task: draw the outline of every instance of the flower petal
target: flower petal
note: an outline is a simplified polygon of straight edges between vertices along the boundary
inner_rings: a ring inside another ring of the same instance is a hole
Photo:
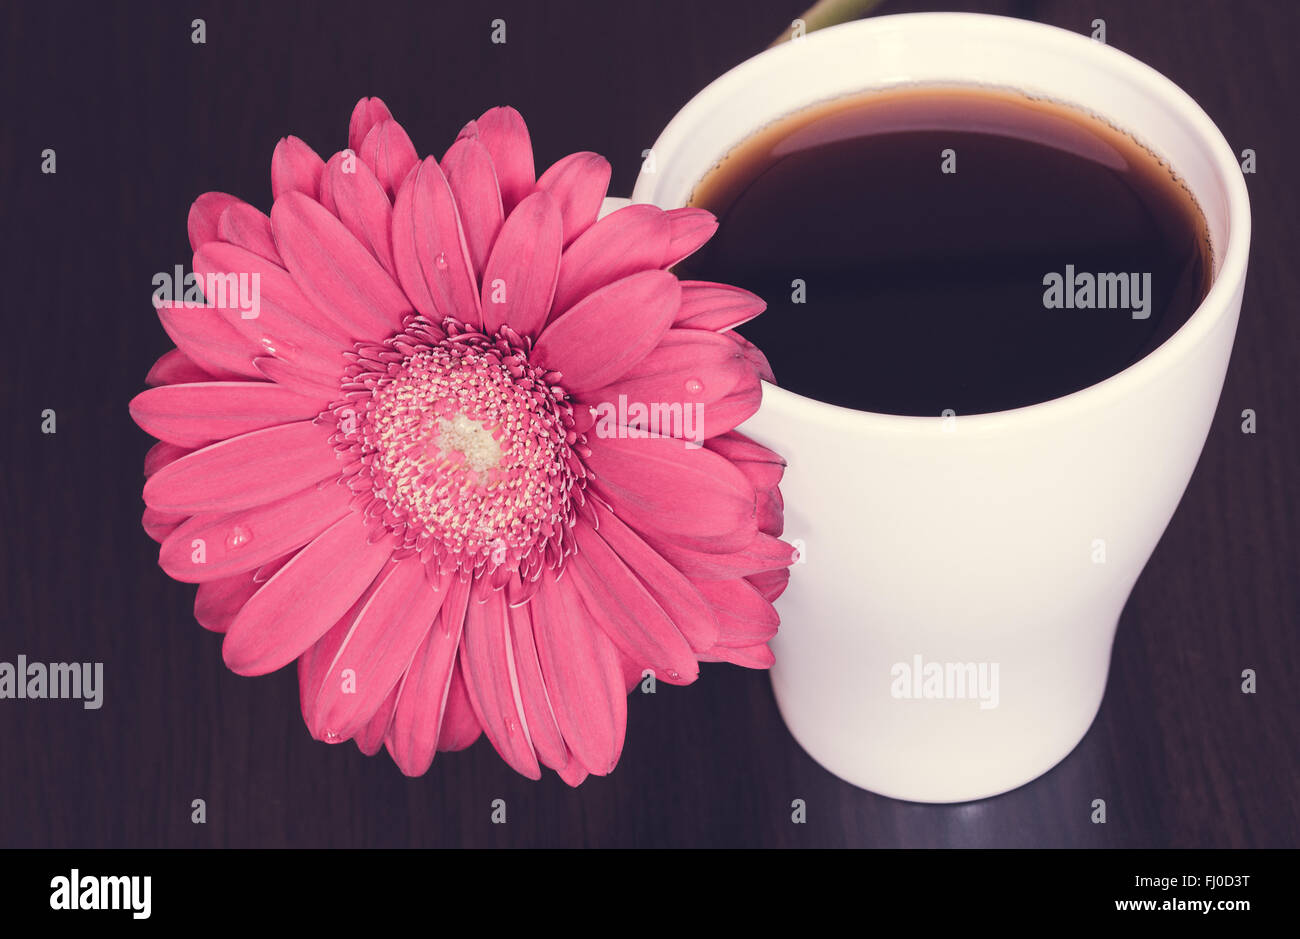
[[[794,560],[793,547],[775,537],[759,532],[743,550],[727,553],[707,552],[684,546],[675,538],[647,533],[646,541],[694,582],[723,580],[752,575],[789,566]]]
[[[366,97],[359,100],[353,110],[349,124],[348,146],[354,153],[358,153],[367,135],[372,128],[383,121],[392,119],[391,111],[379,97]]]
[[[392,198],[411,170],[420,161],[417,152],[405,130],[394,120],[379,121],[370,129],[357,152],[360,157],[371,169],[388,196]]]
[[[192,382],[211,381],[213,376],[192,360],[179,349],[171,349],[158,358],[146,376],[145,383],[151,386],[157,386]]]
[[[332,215],[338,217],[339,213],[334,191],[336,178],[334,172],[341,166],[342,162],[347,156],[347,151],[336,153],[327,160],[321,179],[320,192],[316,201]]]
[[[537,188],[549,191],[556,199],[563,221],[563,242],[567,245],[594,223],[607,190],[611,175],[610,163],[603,157],[593,152],[578,152],[562,158],[545,171],[536,183]]]
[[[634,204],[622,208],[599,220],[575,239],[565,252],[560,267],[551,315],[552,321],[562,315],[574,305],[599,289],[634,273],[658,268],[669,242],[669,221],[663,210],[649,204]]]
[[[291,193],[275,202],[270,215],[277,245],[295,282],[307,298],[357,340],[380,340],[388,338],[400,325],[410,306],[405,296],[375,259],[337,219],[317,203],[297,193]]]
[[[719,625],[718,644],[734,648],[741,648],[765,642],[777,633],[779,617],[773,607],[753,586],[743,579],[700,583],[699,588],[716,614]]]
[[[163,511],[196,513],[205,512],[231,512],[274,501],[338,473],[339,466],[330,443],[333,428],[305,421],[260,430],[222,441],[178,459],[150,477],[143,488],[146,504]]]
[[[189,448],[198,448],[213,442],[275,425],[313,418],[323,410],[328,401],[306,397],[271,383],[201,381],[153,388],[139,394],[129,404],[130,414],[138,426],[159,439]]]
[[[260,585],[265,584],[295,556],[297,552],[291,552],[279,558],[264,564],[253,572],[253,581]]]
[[[147,451],[144,461],[143,471],[146,478],[152,475],[165,466],[192,452],[189,448],[180,447],[170,443],[160,441]]]
[[[387,565],[376,580],[374,588],[354,618],[340,621],[345,633],[316,687],[311,688],[303,712],[314,738],[322,740],[351,739],[378,709],[402,677],[433,624],[447,591],[435,591],[426,578],[423,564],[416,556]],[[347,680],[350,671],[352,685]]]
[[[568,761],[569,754],[556,721],[539,661],[529,604],[516,607],[505,606],[509,624],[511,647],[517,678],[518,692],[530,739],[538,760],[546,766],[557,769],[564,767]]]
[[[622,750],[626,726],[627,699],[618,650],[605,633],[591,622],[567,577],[558,584],[548,571],[534,600],[532,618],[539,661],[557,723],[572,754],[589,772],[603,776],[615,767]]]
[[[695,252],[709,240],[718,228],[718,222],[715,216],[706,210],[692,207],[669,209],[667,213],[670,227],[670,238],[661,266],[668,269]]]
[[[771,367],[764,353],[754,344],[738,333],[730,332],[725,335],[733,342],[739,346],[746,358],[750,361],[760,378],[775,384],[776,380]]]
[[[462,667],[458,665],[453,671],[444,707],[443,723],[438,736],[437,747],[438,751],[456,751],[465,749],[474,743],[483,733],[470,701]]]
[[[683,437],[699,440],[703,430],[703,415],[708,405],[726,396],[745,376],[752,376],[752,368],[736,345],[720,335],[705,330],[668,329],[659,345],[610,386],[578,395],[579,399],[598,408],[598,413],[623,417],[628,408],[619,406],[621,396],[626,403],[636,403],[646,408],[653,421],[649,429],[663,436]],[[597,425],[599,433],[610,422],[602,422]],[[664,417],[670,418],[668,427],[662,426]]]
[[[300,395],[331,401],[335,400],[340,394],[339,376],[312,368],[289,363],[273,357],[257,357],[252,361],[260,376],[295,392]]]
[[[742,472],[726,459],[707,449],[687,446],[682,441],[664,437],[589,439],[592,454],[585,460],[593,475],[591,486],[609,502],[617,516],[640,531],[670,536],[690,548],[725,553],[740,550],[750,543],[757,532],[755,491]]]
[[[149,538],[161,544],[189,517],[182,513],[165,513],[146,507],[142,515],[142,526]]]
[[[361,512],[350,512],[311,542],[271,578],[241,610],[229,628],[223,646],[223,657],[228,667],[240,675],[258,675],[273,672],[296,659],[329,629],[367,588],[391,556],[392,544],[390,538],[367,544],[367,523]]]
[[[375,591],[383,576],[382,570],[347,611],[306,650],[297,660],[297,669],[300,709],[304,721],[315,738],[330,743],[339,743],[349,738],[337,736],[321,737],[315,734],[311,716],[311,706],[316,694],[329,677],[329,669],[353,621]],[[390,570],[393,564],[385,565],[384,571]]]
[[[159,319],[165,331],[180,350],[197,365],[216,378],[245,377],[261,377],[252,363],[253,358],[264,353],[238,331],[219,311],[202,305],[188,306],[181,302],[163,302],[157,308]]]
[[[506,216],[532,191],[535,182],[533,152],[527,127],[520,113],[511,107],[497,107],[489,110],[461,131],[460,137],[476,136],[491,155]]]
[[[564,782],[571,787],[578,787],[590,774],[571,751],[568,751],[567,762],[556,770]]]
[[[490,591],[482,602],[471,601],[467,610],[461,655],[468,692],[475,713],[493,747],[517,771],[531,779],[539,779],[541,774],[523,707],[505,600],[502,591]]]
[[[744,578],[770,603],[774,603],[787,588],[790,577],[790,568],[784,568],[778,570],[766,571]]]
[[[695,281],[681,281],[682,291],[682,302],[674,321],[674,327],[708,330],[721,332],[747,322],[762,313],[767,306],[761,297],[740,288],[718,283]]]
[[[701,590],[608,509],[597,503],[595,509],[598,520],[597,534],[626,564],[635,574],[696,652],[708,649],[718,641],[719,626],[717,618]]]
[[[255,570],[265,564],[305,546],[350,511],[351,492],[344,486],[328,485],[322,487],[312,486],[271,503],[228,514],[206,513],[192,517],[163,542],[158,563],[167,574],[178,581],[201,583]],[[202,554],[198,553],[197,544],[203,545]]]
[[[647,676],[653,675],[653,670],[636,663],[620,650],[619,654],[620,666],[626,691],[629,695]]]
[[[433,625],[417,649],[402,679],[394,713],[385,741],[388,750],[401,771],[407,776],[418,776],[427,771],[438,748],[458,652],[462,639],[466,608],[470,594],[470,583],[452,577],[444,588],[446,595]]]
[[[591,525],[580,524],[573,528],[579,551],[567,560],[567,570],[588,614],[588,621],[593,620],[626,654],[654,669],[663,680],[673,684],[690,684],[698,675],[696,657],[688,642],[630,568],[600,537]]]
[[[363,162],[357,162],[350,172],[344,171],[343,161],[332,159],[325,169],[326,183],[335,202],[335,211],[341,222],[372,255],[395,282],[396,274],[391,248],[392,204],[382,185],[369,167]]]
[[[219,240],[235,245],[268,260],[280,267],[282,262],[274,241],[269,217],[254,207],[241,201],[235,201],[222,214],[217,228]]]
[[[481,276],[504,219],[504,212],[491,157],[482,143],[473,138],[461,138],[452,145],[443,158],[441,166],[453,195],[464,233],[468,254],[475,278]]]
[[[680,302],[680,289],[676,278],[667,272],[655,270],[637,273],[610,284],[588,296],[543,330],[534,349],[533,360],[561,373],[563,387],[571,393],[607,386],[644,358],[657,344],[667,329]]]
[[[768,448],[737,432],[733,431],[708,440],[706,446],[731,461],[744,473],[758,491],[778,487],[787,463],[780,455]]]
[[[199,196],[190,207],[187,222],[188,235],[192,251],[196,251],[203,245],[218,238],[219,221],[225,210],[231,205],[241,201],[235,196],[219,192],[208,192]]]
[[[562,250],[562,224],[559,211],[552,196],[546,192],[537,192],[524,199],[507,218],[497,237],[483,274],[482,311],[484,328],[493,333],[503,325],[508,325],[520,335],[535,337],[544,324],[552,301]]]
[[[782,536],[784,529],[784,504],[780,489],[773,487],[767,490],[756,490],[758,505],[757,503],[758,526],[760,531],[775,536]]]
[[[762,386],[755,375],[752,380],[742,380],[727,396],[711,404],[705,409],[703,435],[708,439],[733,430],[754,415],[760,408],[762,396]]]
[[[350,345],[346,326],[326,315],[309,300],[286,270],[258,255],[232,244],[211,242],[194,255],[194,269],[216,292],[207,298],[213,309],[259,350],[258,355],[271,355],[297,365],[341,372],[344,364],[340,353]],[[294,193],[292,198],[307,201],[303,196]]]
[[[313,149],[297,137],[290,136],[280,140],[273,153],[271,172],[272,194],[276,201],[289,192],[300,192],[314,201],[318,196],[321,176],[325,163]]]
[[[720,645],[716,646],[707,653],[701,654],[701,661],[711,662],[715,661],[726,662],[750,669],[769,669],[775,662],[774,656],[765,643],[741,648],[733,648]]]
[[[368,756],[373,756],[382,748],[395,711],[400,686],[395,686],[361,731],[356,734],[353,738],[361,752]]]
[[[394,200],[391,240],[398,283],[418,313],[433,323],[440,323],[442,319],[420,263],[417,242],[415,208],[415,182],[422,164],[418,164],[400,185]]]
[[[200,584],[196,594],[194,609],[196,621],[204,628],[210,631],[224,634],[242,607],[262,585],[254,581],[250,573],[245,572]]]
[[[427,158],[415,168],[402,187],[394,208],[393,231],[394,258],[402,287],[418,311],[436,324],[449,315],[477,327],[481,322],[479,296],[454,198],[446,179],[435,160]]]

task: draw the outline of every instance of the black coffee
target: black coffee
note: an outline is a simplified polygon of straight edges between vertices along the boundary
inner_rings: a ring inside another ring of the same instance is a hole
[[[782,119],[743,142],[703,179],[690,200],[719,216],[720,230],[703,250],[678,267],[681,277],[737,284],[763,296],[769,311],[738,330],[767,353],[779,384],[802,395],[857,409],[907,415],[991,412],[1049,400],[1095,384],[1147,355],[1185,322],[1209,290],[1212,260],[1205,222],[1192,196],[1167,166],[1121,131],[1075,108],[1008,92],[968,87],[916,87],[837,100]]]

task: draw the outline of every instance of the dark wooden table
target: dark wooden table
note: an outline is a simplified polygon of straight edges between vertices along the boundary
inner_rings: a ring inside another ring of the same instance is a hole
[[[805,5],[801,0],[431,3],[26,2],[5,4],[1,61],[0,180],[4,226],[3,484],[0,488],[0,660],[103,661],[106,693],[100,711],[69,701],[0,701],[0,846],[1294,846],[1300,843],[1297,459],[1300,455],[1297,179],[1300,3],[1193,0],[992,0],[944,5],[1031,18],[1082,32],[1104,17],[1108,41],[1168,74],[1203,105],[1236,150],[1255,149],[1259,173],[1249,177],[1255,236],[1241,327],[1218,414],[1191,486],[1122,616],[1107,696],[1097,721],[1078,749],[1045,777],[997,799],[945,807],[900,803],[853,788],[820,769],[784,731],[765,673],[708,665],[696,685],[632,697],[626,750],[615,774],[571,790],[552,774],[537,784],[513,774],[482,739],[465,753],[441,756],[423,779],[404,779],[389,759],[312,741],[300,718],[294,670],[248,681],[224,669],[218,639],[192,620],[193,588],[166,579],[139,524],[142,457],[150,441],[128,419],[126,404],[167,342],[148,301],[154,272],[189,263],[184,215],[197,193],[220,188],[269,208],[269,159],[276,139],[293,132],[327,153],[344,146],[350,106],[363,94],[384,96],[423,152],[441,153],[465,121],[496,103],[513,103],[529,119],[541,166],[574,149],[598,150],[614,162],[613,192],[630,190],[642,150],[697,88],[763,47]],[[507,45],[488,42],[493,17],[507,21]],[[892,1],[881,12],[941,8],[941,4]],[[1258,670],[1258,694],[1240,692],[1242,669]],[[1258,434],[1240,433],[1242,409],[1257,410]],[[508,825],[489,823],[495,798],[508,802]],[[190,43],[192,18],[206,19],[207,44]],[[191,824],[191,800],[206,799],[207,824]],[[57,174],[39,172],[43,149],[57,150]],[[791,824],[791,800],[806,800],[807,824]],[[1090,823],[1090,804],[1106,799],[1108,823]],[[42,435],[40,413],[57,411],[57,434]]]

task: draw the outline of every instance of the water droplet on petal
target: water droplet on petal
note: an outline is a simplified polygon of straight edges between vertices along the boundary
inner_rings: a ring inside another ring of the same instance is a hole
[[[440,252],[435,259],[435,264],[439,270],[446,270],[448,267],[448,261],[444,252]]]
[[[690,378],[685,383],[686,392],[693,395],[698,394],[703,390],[703,384],[698,378]]]
[[[331,743],[337,742],[339,739],[339,735],[337,732],[330,730],[326,730],[323,734],[324,741]]]
[[[248,544],[252,538],[252,532],[246,525],[236,525],[230,530],[225,541],[227,549],[234,550],[242,547]]]
[[[277,350],[271,338],[266,336],[260,338],[260,343],[267,353],[272,355],[276,354]]]
[[[674,670],[670,670],[666,673],[669,679],[677,680],[680,676],[678,672]]]

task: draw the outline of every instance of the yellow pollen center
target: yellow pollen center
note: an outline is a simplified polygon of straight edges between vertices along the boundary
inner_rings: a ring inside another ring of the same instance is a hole
[[[500,464],[502,453],[500,445],[483,422],[471,419],[458,413],[451,419],[440,419],[437,443],[443,453],[460,452],[465,458],[466,465],[473,471],[481,473]]]

